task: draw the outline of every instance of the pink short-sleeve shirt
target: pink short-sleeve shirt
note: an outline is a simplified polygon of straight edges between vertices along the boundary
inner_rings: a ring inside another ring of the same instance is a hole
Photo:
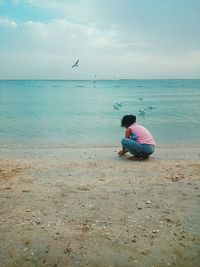
[[[136,123],[133,123],[132,125],[127,128],[130,128],[132,132],[132,133],[136,134],[138,137],[136,141],[142,144],[148,144],[155,145],[155,141],[153,137],[149,131],[144,127]]]

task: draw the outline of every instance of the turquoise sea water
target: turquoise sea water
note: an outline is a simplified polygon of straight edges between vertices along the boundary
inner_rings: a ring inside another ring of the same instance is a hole
[[[200,144],[200,80],[111,80],[91,81],[31,80],[0,80],[0,145],[50,145],[48,146],[61,145],[65,146],[72,145],[119,145],[120,141],[125,131],[120,126],[121,117],[127,114],[136,114],[138,123],[147,127],[153,134],[158,144]]]

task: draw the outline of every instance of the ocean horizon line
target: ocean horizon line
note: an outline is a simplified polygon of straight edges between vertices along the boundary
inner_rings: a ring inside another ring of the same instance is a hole
[[[0,77],[0,81],[94,81],[92,80],[99,81],[123,81],[130,80],[141,81],[145,80],[149,81],[158,80],[173,80],[177,81],[186,80],[200,80],[200,78],[128,78],[110,79],[45,79],[47,78],[41,79],[8,79],[1,79]]]

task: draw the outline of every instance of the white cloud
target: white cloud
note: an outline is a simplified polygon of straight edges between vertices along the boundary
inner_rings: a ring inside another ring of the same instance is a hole
[[[166,78],[175,77],[198,77],[199,73],[200,51],[196,50],[174,55],[169,52],[157,51],[153,42],[143,40],[138,37],[131,41],[126,39],[116,28],[107,31],[100,29],[94,24],[75,23],[65,19],[57,19],[51,20],[45,23],[40,21],[30,21],[20,24],[6,18],[0,18],[0,25],[7,25],[11,30],[8,29],[2,33],[1,37],[0,52],[0,61],[5,63],[0,66],[0,78],[31,78],[40,79],[44,78],[67,79],[85,79],[94,77],[95,72],[99,78],[111,78],[115,77],[122,78],[141,78],[164,77]],[[70,68],[76,59],[80,59],[80,67],[75,70]]]
[[[0,26],[6,26],[13,27],[17,27],[17,23],[14,21],[7,18],[1,17],[0,18]]]
[[[110,47],[114,42],[115,35],[114,37],[113,31],[109,31],[105,32],[101,31],[94,25],[73,23],[67,20],[63,19],[55,19],[46,23],[29,21],[25,23],[20,26],[20,30],[32,40],[32,50],[43,50],[44,47],[46,52],[49,50],[59,54],[70,50],[73,51],[85,51],[89,52],[89,49],[96,47],[100,42],[102,47]],[[26,38],[24,35],[24,39]]]
[[[56,7],[54,6],[60,4],[64,3],[64,1],[56,0],[50,0],[52,1],[46,0],[11,0],[12,3],[16,5],[21,4],[32,6],[43,7],[51,6]]]
[[[20,5],[27,6],[30,8],[35,8],[52,12],[57,15],[66,17],[71,20],[78,21],[93,21],[98,12],[97,13],[95,1],[91,0],[75,0],[77,1],[69,0],[12,0],[11,2],[15,5]]]
[[[6,31],[2,37],[3,41],[1,45],[1,51],[0,60],[5,63],[1,69],[1,78],[6,76],[13,75],[16,65],[12,63],[16,61],[18,66],[16,70],[17,76],[23,76],[27,72],[31,76],[41,73],[40,78],[51,77],[54,69],[54,77],[60,77],[64,74],[63,69],[67,75],[70,76],[76,75],[80,78],[88,77],[93,74],[94,66],[98,65],[98,62],[102,62],[101,66],[106,61],[102,61],[108,54],[105,50],[111,47],[117,35],[112,31],[101,31],[94,25],[73,23],[67,20],[61,19],[56,20],[52,20],[46,23],[38,21],[28,21],[22,24],[19,24],[14,31]],[[71,64],[79,57],[82,67],[75,72],[71,70]],[[98,40],[105,40],[102,46],[94,45],[100,41]],[[46,65],[43,61],[48,62]]]

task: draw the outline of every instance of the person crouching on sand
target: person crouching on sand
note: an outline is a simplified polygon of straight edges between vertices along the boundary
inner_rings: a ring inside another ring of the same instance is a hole
[[[121,157],[122,156],[127,152],[131,153],[133,156],[128,158],[131,160],[139,160],[148,159],[150,155],[154,152],[155,148],[155,141],[153,137],[149,131],[143,126],[140,125],[136,123],[136,116],[134,115],[126,115],[122,118],[121,123],[121,127],[126,127],[125,136],[126,137],[121,140],[122,148],[118,153]]]

